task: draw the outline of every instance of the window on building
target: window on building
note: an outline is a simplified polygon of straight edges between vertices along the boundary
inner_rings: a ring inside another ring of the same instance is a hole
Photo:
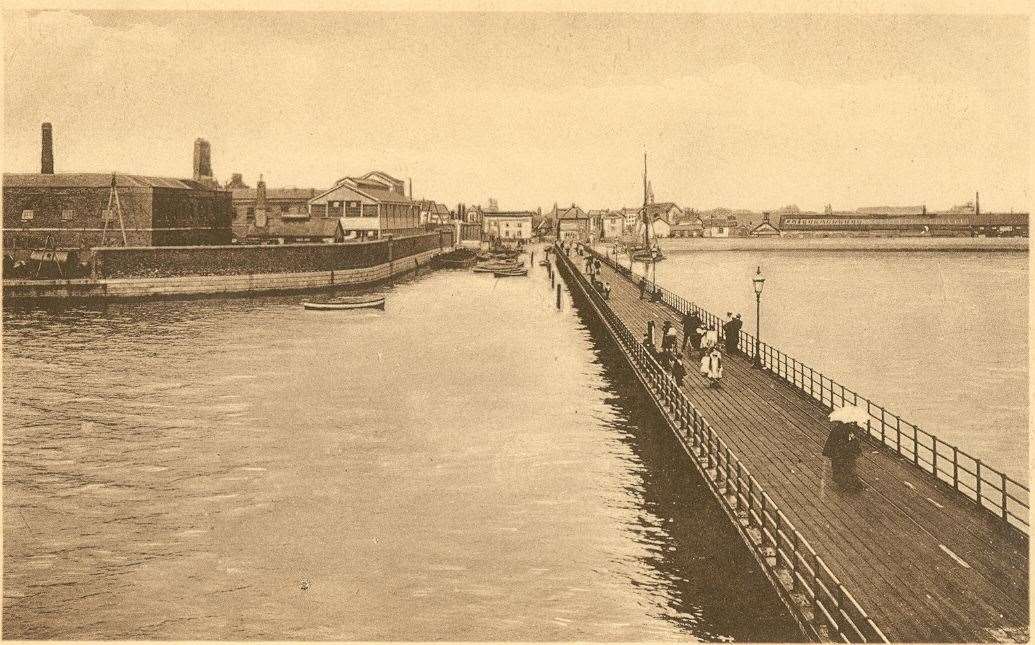
[[[349,201],[346,208],[345,215],[348,217],[358,217],[362,215],[361,203],[357,201]]]
[[[21,217],[21,221],[28,221],[34,219],[34,211],[30,209],[22,210]]]
[[[247,210],[247,218],[251,219],[254,218],[255,212],[255,208],[250,206]]]
[[[72,209],[63,209],[61,212],[61,221],[65,222],[72,221],[74,216],[74,213]]]

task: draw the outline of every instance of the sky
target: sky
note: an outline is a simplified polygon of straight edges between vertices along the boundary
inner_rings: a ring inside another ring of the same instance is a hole
[[[336,179],[378,169],[413,182],[414,195],[454,205],[497,199],[501,209],[531,209],[575,202],[587,209],[641,204],[643,152],[656,199],[699,209],[716,207],[773,209],[790,204],[813,210],[920,204],[939,210],[981,196],[982,210],[1027,209],[1030,172],[1029,26],[1027,16],[945,15],[283,12],[25,11],[4,13],[4,171],[38,172],[40,122],[53,122],[56,172],[112,172],[189,177],[194,138],[210,140],[214,173],[222,182],[238,171],[251,186],[262,173],[269,186],[329,187]]]

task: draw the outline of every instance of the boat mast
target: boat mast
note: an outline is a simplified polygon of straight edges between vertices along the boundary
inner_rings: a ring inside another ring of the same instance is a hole
[[[644,245],[646,249],[650,249],[649,229],[648,218],[648,212],[647,208],[648,202],[648,191],[647,168],[647,155],[645,151],[644,156],[643,189],[643,208],[641,217],[644,227]]]

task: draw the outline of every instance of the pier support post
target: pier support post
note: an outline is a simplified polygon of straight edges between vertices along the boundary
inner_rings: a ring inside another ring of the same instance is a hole
[[[556,288],[556,305],[557,309],[561,309],[561,285],[557,283]]]

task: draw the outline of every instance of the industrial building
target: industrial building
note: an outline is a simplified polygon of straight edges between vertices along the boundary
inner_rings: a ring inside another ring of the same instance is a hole
[[[116,173],[54,173],[52,129],[49,124],[42,124],[41,173],[3,173],[3,228],[5,253],[45,247],[86,250],[98,246],[156,246],[228,244],[231,239],[231,194],[193,179],[175,179]]]
[[[361,177],[345,177],[337,181],[334,187],[308,200],[309,216],[315,220],[324,219],[332,221],[340,220],[346,239],[378,239],[387,234],[398,235],[414,233],[419,229],[419,205],[405,194],[403,181],[394,178],[380,171],[372,171]]]
[[[242,187],[231,189],[233,208],[233,234],[235,242],[258,243],[297,243],[333,241],[338,222],[333,219],[310,217],[308,202],[320,192],[312,188],[267,188],[261,174],[255,188]],[[239,175],[235,175],[238,185],[242,184]]]

